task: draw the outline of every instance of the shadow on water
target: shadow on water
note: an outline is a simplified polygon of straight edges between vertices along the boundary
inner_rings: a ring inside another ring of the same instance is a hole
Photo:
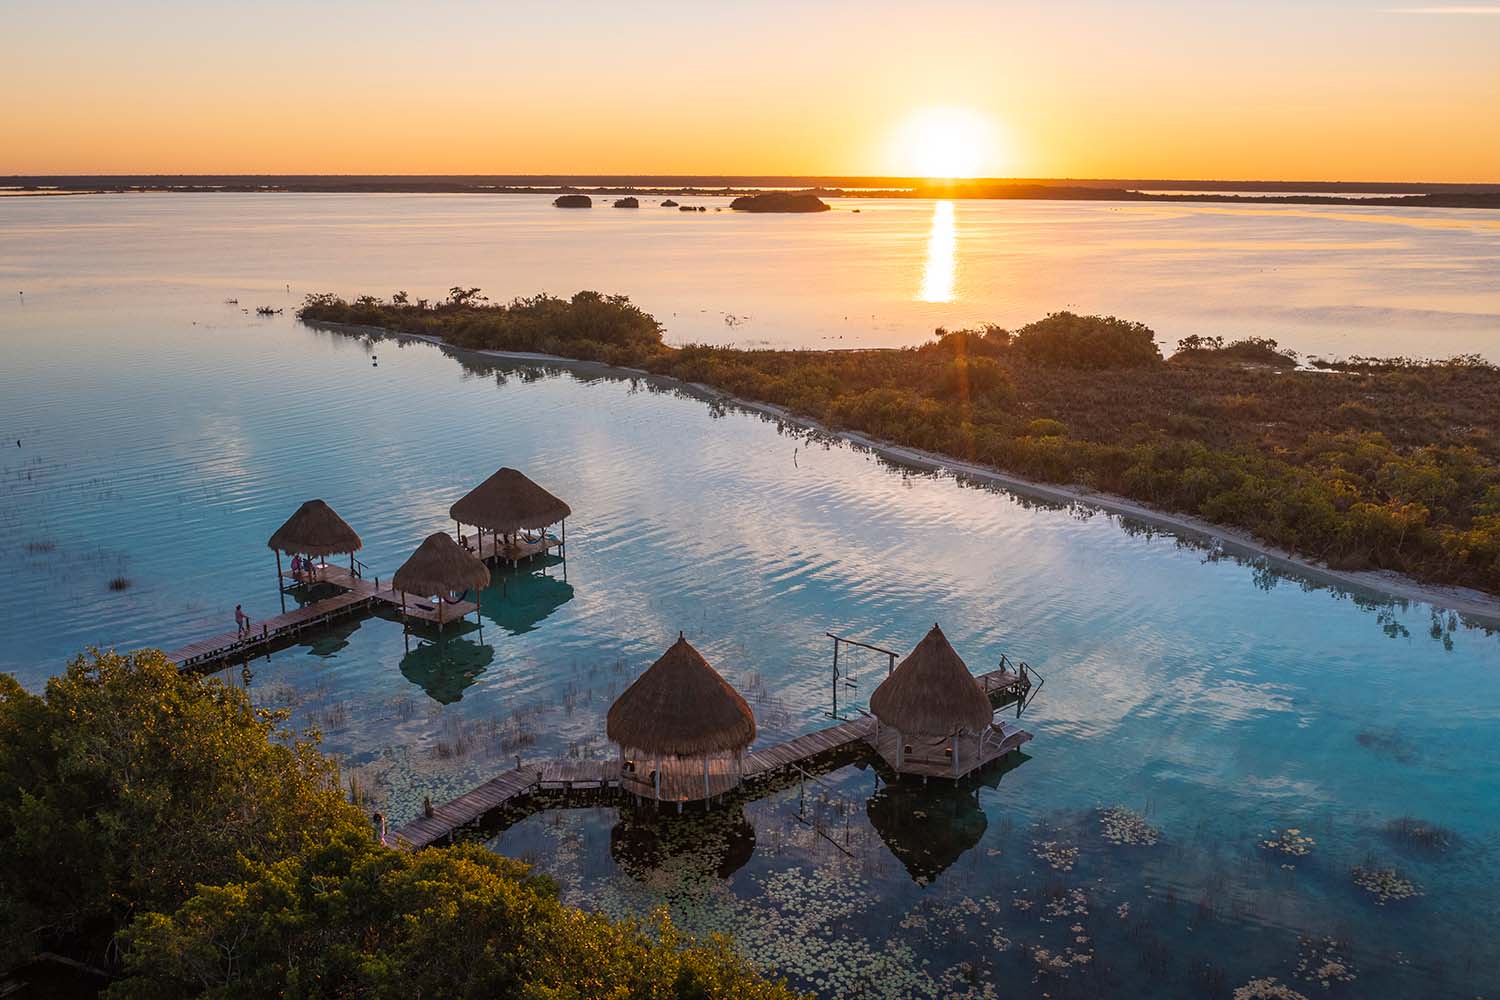
[[[617,866],[637,881],[657,880],[665,872],[678,872],[688,875],[705,876],[711,874],[722,880],[727,879],[749,862],[754,853],[756,842],[755,828],[740,806],[731,803],[727,808],[680,815],[648,809],[622,808],[610,835],[610,853]]]
[[[460,701],[465,690],[471,687],[494,659],[494,647],[460,637],[446,636],[434,640],[418,639],[400,660],[400,671],[406,679],[422,688],[434,700],[445,705]]]
[[[515,570],[495,571],[491,585],[480,595],[481,614],[513,636],[531,631],[574,597],[574,589],[566,580],[550,573],[553,568],[562,566],[564,561],[555,555],[534,559]]]
[[[1031,758],[1021,753],[1013,753],[958,782],[936,781],[923,784],[910,780],[883,785],[866,802],[866,813],[873,829],[918,885],[930,883],[979,843],[989,824],[979,799],[982,788],[997,789],[1003,775]]]
[[[360,618],[339,620],[326,626],[318,632],[309,645],[308,654],[320,657],[330,657],[349,646],[352,637],[360,628],[362,623]]]

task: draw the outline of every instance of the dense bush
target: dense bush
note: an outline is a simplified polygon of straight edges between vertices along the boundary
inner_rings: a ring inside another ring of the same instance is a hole
[[[379,846],[368,836],[350,831],[298,856],[254,867],[243,880],[200,890],[174,914],[146,913],[125,932],[127,977],[108,992],[121,1000],[172,1000],[203,996],[218,998],[303,997],[580,998],[690,998],[698,1000],[792,1000],[792,992],[759,978],[722,938],[701,944],[683,939],[663,915],[653,927],[611,920],[562,905],[550,881],[529,875],[527,866],[474,845],[406,853]]]
[[[1426,364],[1358,360],[1351,370],[1302,373],[1272,340],[1187,339],[1185,349],[1219,363],[1162,363],[1149,329],[1123,320],[1058,313],[1012,334],[995,327],[946,332],[916,349],[843,351],[748,351],[700,346],[667,349],[650,317],[629,326],[652,331],[621,348],[634,365],[779,406],[837,428],[978,462],[1037,480],[1080,484],[1252,533],[1263,540],[1339,567],[1392,569],[1430,580],[1500,590],[1500,371],[1473,358]],[[559,322],[550,338],[562,355],[598,358],[596,337]],[[462,330],[467,315],[491,316],[494,307],[444,306],[444,329]],[[364,323],[404,329],[411,310],[389,306]]]
[[[477,848],[403,853],[375,842],[367,816],[340,796],[336,768],[310,743],[282,730],[279,717],[255,710],[242,689],[181,674],[158,651],[125,655],[109,652],[78,658],[37,697],[0,675],[0,969],[50,950],[115,976],[109,993],[118,997],[421,996],[784,998],[792,994],[757,977],[721,940],[699,945],[682,940],[664,920],[654,927],[615,923],[560,904],[548,880],[531,877],[525,866]]]
[[[1064,310],[1022,327],[1014,336],[1013,347],[1029,360],[1039,363],[1078,369],[1108,369],[1150,366],[1160,363],[1162,359],[1153,332],[1143,324],[1110,317],[1082,316]]]
[[[348,821],[349,810],[338,792],[336,769],[309,744],[281,731],[278,718],[253,710],[242,692],[221,684],[184,677],[159,653],[101,654],[75,659],[64,673],[48,681],[45,697],[29,695],[8,675],[0,674],[0,948],[0,962],[13,962],[43,948],[69,948],[101,963],[112,935],[139,911],[180,905],[200,882],[222,882],[240,872],[241,859],[270,860],[304,849]]]
[[[309,295],[298,315],[306,320],[381,327],[407,333],[437,336],[457,346],[476,349],[546,353],[624,365],[637,365],[663,350],[660,323],[621,296],[605,296],[593,291],[580,291],[567,300],[543,294],[499,304],[485,303],[477,288],[454,287],[447,300],[432,307],[423,301],[413,304],[404,301],[385,303],[367,296],[350,303],[330,294]]]
[[[1177,350],[1171,360],[1178,363],[1194,363],[1221,364],[1230,363],[1270,365],[1280,367],[1297,365],[1297,353],[1281,347],[1277,341],[1269,338],[1251,337],[1236,340],[1226,344],[1223,337],[1191,335],[1178,341]]]

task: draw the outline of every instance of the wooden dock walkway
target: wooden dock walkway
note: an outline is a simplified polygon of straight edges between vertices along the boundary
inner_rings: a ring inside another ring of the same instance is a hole
[[[541,779],[541,771],[537,766],[524,766],[505,772],[453,800],[433,808],[431,816],[422,816],[399,829],[395,835],[397,845],[404,848],[421,848],[452,835],[455,831],[477,821],[486,814],[536,789]]]
[[[253,625],[249,633],[229,631],[202,639],[166,653],[167,658],[180,668],[198,668],[222,660],[246,659],[259,655],[309,629],[320,627],[340,617],[360,611],[369,605],[371,596],[354,590],[345,592],[263,620]]]
[[[618,759],[588,760],[569,759],[527,764],[507,771],[455,799],[434,808],[431,816],[420,817],[395,831],[395,845],[405,849],[418,849],[451,837],[461,829],[481,822],[486,815],[508,804],[519,804],[537,791],[589,788],[623,795],[626,790]],[[794,770],[805,770],[811,762],[826,756],[850,750],[876,751],[874,718],[866,717],[839,723],[745,754],[742,771],[745,783],[762,782]],[[1023,675],[1002,669],[976,676],[997,709],[1023,698],[1030,681]],[[1033,737],[1017,727],[1004,738],[1004,753],[1009,753]],[[695,771],[685,776],[685,788],[702,781],[701,772]],[[675,795],[662,801],[677,801]]]

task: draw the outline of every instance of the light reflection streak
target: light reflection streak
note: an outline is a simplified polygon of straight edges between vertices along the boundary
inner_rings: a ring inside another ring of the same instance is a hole
[[[937,201],[934,205],[922,283],[917,301],[937,303],[951,302],[953,298],[956,263],[956,232],[954,207],[952,201]]]

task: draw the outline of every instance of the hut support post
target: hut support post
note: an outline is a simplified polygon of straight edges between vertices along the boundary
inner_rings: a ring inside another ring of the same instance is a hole
[[[900,730],[896,728],[895,732],[896,738],[896,764],[898,771],[904,765],[903,743],[903,736]]]
[[[705,800],[709,798],[710,791],[709,778],[709,761],[706,755],[703,760],[703,773]]]
[[[659,805],[660,800],[661,778],[660,770],[661,766],[661,759],[658,757],[655,764],[655,768],[653,776],[654,782],[654,796]]]
[[[283,615],[286,611],[284,583],[282,573],[282,567],[279,548],[275,552],[277,566],[278,586],[278,590],[281,604],[281,608]]]

